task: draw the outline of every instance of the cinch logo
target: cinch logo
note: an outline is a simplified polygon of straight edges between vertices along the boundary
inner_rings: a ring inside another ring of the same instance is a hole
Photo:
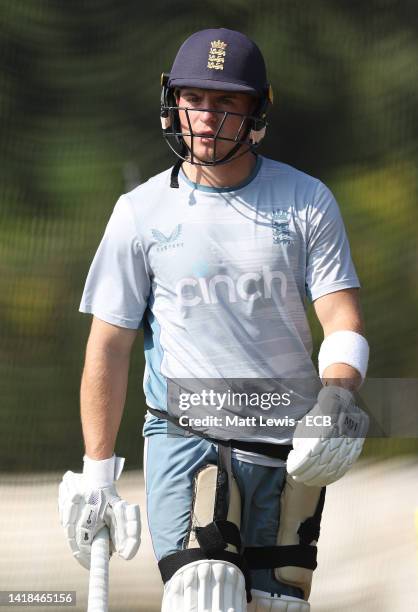
[[[182,230],[182,225],[178,224],[171,234],[169,236],[165,236],[163,233],[156,229],[151,230],[153,236],[157,242],[158,245],[156,249],[158,252],[185,246],[183,242],[179,242],[177,241],[181,234]]]
[[[273,292],[278,290],[281,300],[285,300],[287,289],[287,279],[284,273],[280,271],[271,271],[268,266],[262,266],[262,272],[252,272],[244,273],[235,280],[226,275],[216,275],[210,278],[201,277],[197,278],[189,277],[179,280],[176,285],[177,298],[182,306],[195,306],[202,303],[209,304],[216,304],[220,295],[225,299],[225,289],[227,293],[227,299],[231,304],[240,300],[254,302],[258,299],[263,298],[267,299],[272,298]]]

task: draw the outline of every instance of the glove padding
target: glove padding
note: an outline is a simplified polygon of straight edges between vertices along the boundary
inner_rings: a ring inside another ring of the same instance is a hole
[[[65,530],[67,539],[74,556],[83,567],[90,569],[91,544],[97,532],[106,524],[110,530],[110,556],[115,551],[126,560],[133,558],[137,552],[140,544],[141,525],[140,518],[140,510],[137,504],[129,504],[120,498],[114,485],[94,489],[87,487],[83,474],[78,474],[67,470],[59,487],[59,510],[61,523]]]
[[[293,450],[289,453],[287,461],[287,470],[294,480],[309,486],[326,486],[340,479],[353,465],[361,453],[369,424],[368,414],[355,405],[355,398],[349,390],[336,386],[327,386],[320,390],[316,405],[307,414],[296,427],[293,440]],[[323,421],[323,425],[308,425],[316,417],[330,417],[330,425],[325,424],[327,420],[323,418],[315,419],[317,423]]]

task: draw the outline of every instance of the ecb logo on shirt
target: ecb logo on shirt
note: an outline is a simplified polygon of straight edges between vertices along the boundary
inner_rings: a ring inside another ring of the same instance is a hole
[[[292,243],[290,231],[289,226],[289,214],[287,210],[278,209],[273,211],[272,221],[273,243],[276,244],[281,244],[288,245]]]
[[[181,235],[182,229],[182,225],[178,224],[169,236],[164,235],[162,232],[156,229],[152,229],[151,231],[154,238],[157,242],[157,252],[165,251],[184,246],[184,243],[178,241]]]

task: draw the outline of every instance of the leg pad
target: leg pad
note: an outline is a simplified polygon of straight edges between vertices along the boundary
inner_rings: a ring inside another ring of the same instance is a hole
[[[180,568],[165,585],[161,612],[246,612],[247,608],[244,576],[237,566],[230,562],[209,559],[190,563]]]

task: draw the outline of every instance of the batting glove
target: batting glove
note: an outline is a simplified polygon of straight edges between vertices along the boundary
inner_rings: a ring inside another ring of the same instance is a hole
[[[139,549],[141,532],[140,511],[138,504],[129,504],[119,497],[114,483],[118,480],[123,468],[124,458],[113,457],[102,461],[96,461],[85,456],[83,474],[78,474],[71,471],[66,472],[59,486],[59,511],[61,524],[64,528],[68,542],[74,556],[83,567],[90,569],[91,545],[95,535],[106,524],[110,531],[110,554],[116,551],[118,555],[127,560],[132,559]]]
[[[287,461],[287,470],[294,480],[309,486],[326,486],[340,479],[353,465],[361,453],[369,424],[369,419],[366,413],[355,405],[354,395],[349,390],[336,386],[326,386],[320,390],[316,404],[296,426],[293,441],[293,450],[289,453]]]

